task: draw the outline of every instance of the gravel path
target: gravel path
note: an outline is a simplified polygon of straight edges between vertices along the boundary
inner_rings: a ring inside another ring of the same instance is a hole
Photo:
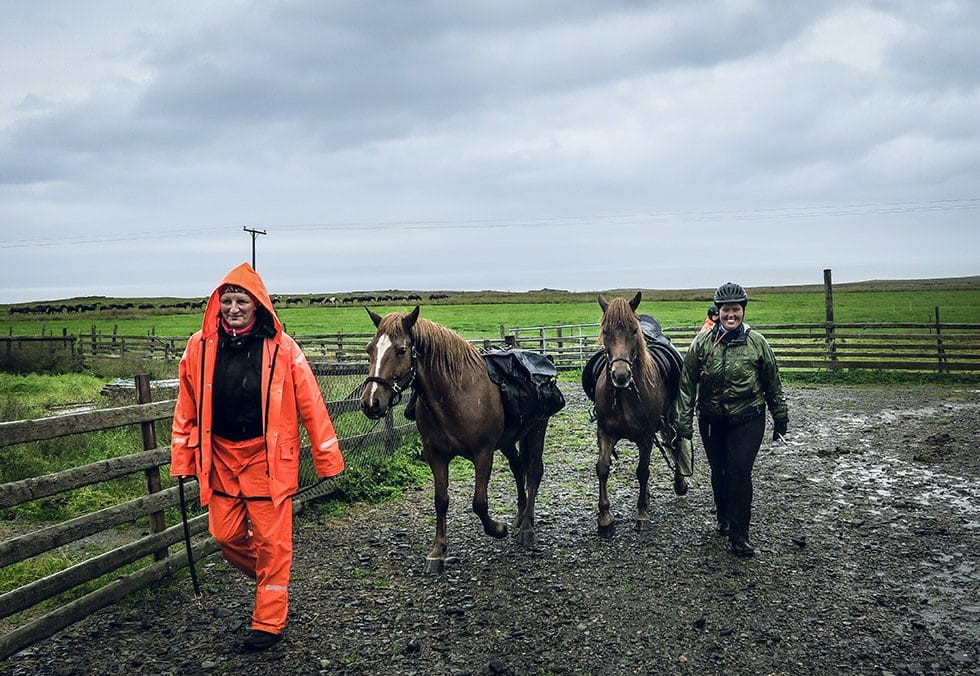
[[[751,560],[734,559],[714,532],[707,470],[699,447],[694,484],[687,497],[674,497],[667,469],[658,460],[651,478],[653,530],[637,534],[630,523],[636,496],[634,446],[623,443],[610,482],[611,501],[620,523],[609,539],[596,536],[595,434],[581,390],[567,386],[568,406],[552,421],[538,515],[536,549],[524,550],[511,538],[499,541],[485,537],[469,507],[472,483],[462,462],[453,481],[449,523],[450,559],[440,577],[421,573],[434,528],[429,488],[412,491],[397,503],[356,507],[343,517],[322,517],[307,511],[297,521],[290,623],[283,642],[265,654],[240,654],[252,601],[249,583],[214,556],[199,567],[205,594],[203,610],[196,606],[185,577],[140,600],[112,607],[0,664],[0,671],[12,674],[188,674],[416,674],[851,673],[856,674],[977,673],[980,638],[980,455],[977,450],[980,397],[972,387],[787,387],[791,413],[791,436],[786,444],[765,444],[756,465],[752,536],[758,555]],[[513,516],[512,483],[499,454],[491,487],[492,511],[499,517]]]

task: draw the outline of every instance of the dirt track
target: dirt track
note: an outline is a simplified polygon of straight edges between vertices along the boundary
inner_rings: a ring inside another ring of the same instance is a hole
[[[714,532],[706,465],[698,448],[695,485],[685,498],[674,497],[666,468],[658,461],[651,479],[654,528],[645,534],[632,531],[635,449],[623,444],[609,485],[619,523],[612,538],[596,537],[595,432],[579,389],[566,388],[569,404],[553,421],[538,517],[538,547],[525,551],[511,538],[499,542],[485,537],[469,508],[471,481],[453,481],[449,528],[451,558],[442,576],[423,576],[422,561],[433,534],[430,490],[414,491],[396,504],[355,508],[346,517],[323,519],[308,514],[297,521],[290,625],[280,646],[260,656],[239,653],[251,606],[251,586],[220,559],[209,559],[201,568],[206,608],[197,610],[186,577],[156,593],[153,608],[129,603],[108,609],[0,665],[9,674],[165,673],[308,674],[673,673],[977,673],[980,639],[980,458],[977,448],[980,393],[969,387],[818,387],[788,387],[791,416],[790,438],[787,444],[764,445],[756,465],[752,536],[759,554],[747,562],[732,557]],[[498,517],[512,516],[512,486],[499,455],[491,490],[493,508]]]

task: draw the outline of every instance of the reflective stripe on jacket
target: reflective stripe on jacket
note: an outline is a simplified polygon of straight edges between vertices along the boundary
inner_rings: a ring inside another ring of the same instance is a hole
[[[270,477],[270,495],[277,506],[297,490],[300,453],[300,438],[298,414],[309,435],[316,472],[321,477],[335,476],[344,470],[344,462],[334,428],[315,377],[299,345],[284,332],[262,279],[246,262],[228,273],[211,295],[205,311],[202,329],[191,336],[179,365],[179,392],[173,420],[171,447],[171,476],[197,475],[199,481],[201,504],[207,504],[212,492],[209,476],[212,468],[212,393],[218,341],[218,324],[221,287],[230,283],[245,289],[270,313],[276,330],[276,337],[264,339],[262,363],[262,394],[263,426]]]

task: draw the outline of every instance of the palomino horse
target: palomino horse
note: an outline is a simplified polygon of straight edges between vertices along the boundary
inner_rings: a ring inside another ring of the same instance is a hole
[[[622,439],[628,439],[637,445],[640,454],[635,476],[639,483],[635,527],[639,531],[648,530],[650,525],[648,484],[650,460],[653,444],[663,447],[656,434],[662,431],[664,416],[671,417],[673,403],[663,376],[648,350],[636,311],[642,296],[638,291],[630,301],[620,298],[606,299],[599,294],[598,302],[603,311],[601,323],[601,340],[607,360],[607,367],[598,375],[595,385],[595,409],[599,454],[596,468],[599,484],[599,503],[598,528],[601,535],[609,534],[615,521],[610,509],[607,485],[612,456],[616,456],[616,444]],[[690,476],[690,459],[679,455],[671,448],[674,459],[674,490],[679,496],[687,492],[686,476]]]
[[[397,402],[403,389],[413,387],[417,396],[415,419],[422,440],[424,456],[433,474],[435,491],[436,531],[434,543],[425,563],[425,573],[437,573],[443,571],[447,550],[446,517],[448,506],[448,465],[459,454],[474,463],[475,483],[472,507],[480,519],[485,533],[496,538],[506,537],[508,526],[490,517],[488,510],[487,491],[495,449],[499,448],[507,459],[516,483],[518,512],[514,526],[522,545],[534,545],[534,505],[543,471],[542,459],[547,419],[537,422],[518,440],[517,431],[507,428],[500,389],[489,377],[487,367],[479,351],[451,330],[419,316],[418,305],[410,314],[392,313],[382,317],[367,309],[378,331],[367,348],[370,358],[369,375],[362,392],[361,402],[364,413],[371,419],[379,419]]]

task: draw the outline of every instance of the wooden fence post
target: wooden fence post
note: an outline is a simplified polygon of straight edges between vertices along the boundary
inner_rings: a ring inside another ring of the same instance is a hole
[[[152,399],[149,376],[145,374],[136,374],[135,381],[138,404],[150,403]],[[140,422],[143,447],[145,451],[154,450],[157,446],[157,440],[153,421]],[[159,466],[144,469],[147,485],[148,494],[158,493],[162,490]],[[164,511],[157,511],[149,515],[151,533],[158,533],[165,530]],[[168,550],[165,548],[154,552],[154,558],[157,562],[163,560],[168,557]]]
[[[97,328],[94,323],[91,327],[91,356],[95,356],[97,353]]]
[[[937,346],[938,362],[937,370],[941,372],[945,370],[945,364],[947,363],[947,359],[943,345],[941,335],[940,306],[935,306],[935,326]]]
[[[834,312],[831,269],[824,269],[823,273],[824,277],[825,306],[826,318],[826,339],[828,354],[828,360],[832,362],[836,361],[836,349],[834,331]]]

